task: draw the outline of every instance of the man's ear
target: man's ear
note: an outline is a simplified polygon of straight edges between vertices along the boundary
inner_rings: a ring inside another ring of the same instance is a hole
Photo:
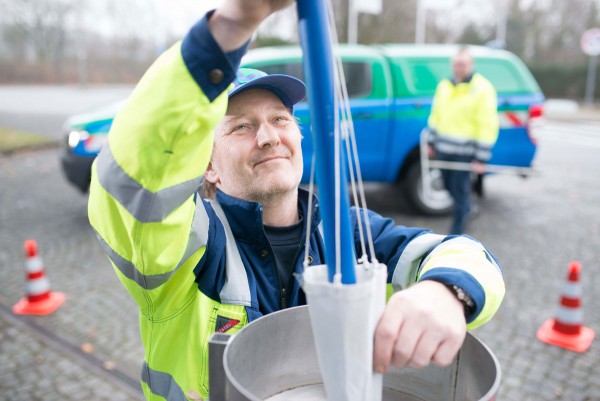
[[[204,174],[205,179],[209,182],[216,185],[218,183],[219,179],[218,175],[216,171],[213,167],[212,160],[208,165],[206,170]]]

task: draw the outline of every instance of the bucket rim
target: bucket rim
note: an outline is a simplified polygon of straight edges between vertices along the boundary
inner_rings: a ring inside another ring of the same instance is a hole
[[[253,330],[253,325],[258,321],[263,321],[271,319],[276,319],[278,315],[286,313],[300,314],[304,314],[308,316],[308,305],[303,305],[277,311],[264,316],[250,323],[244,327],[236,334],[232,335],[225,348],[223,355],[223,367],[225,372],[226,380],[243,396],[252,401],[262,401],[243,386],[237,378],[233,374],[229,364],[229,354],[236,341],[243,341],[240,339],[246,336]],[[492,351],[490,347],[481,340],[474,334],[467,331],[465,341],[473,341],[483,347],[490,357],[492,362],[496,369],[496,374],[493,382],[488,391],[476,401],[488,401],[493,400],[499,389],[502,375],[501,366],[496,356]]]
[[[496,368],[496,375],[493,383],[490,389],[481,397],[480,397],[479,401],[486,401],[493,400],[493,398],[497,393],[499,389],[501,380],[502,374],[501,366],[496,356],[491,349],[486,343],[479,339],[479,337],[474,334],[467,331],[467,336],[474,340],[486,350],[488,354],[491,358],[493,363]]]

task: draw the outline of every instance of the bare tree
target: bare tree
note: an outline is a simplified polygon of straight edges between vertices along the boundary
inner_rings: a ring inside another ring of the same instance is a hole
[[[567,2],[560,0],[552,0],[548,2],[534,2],[519,0],[512,0],[508,19],[507,48],[522,57],[527,61],[539,64],[551,64],[559,62],[573,65],[582,63],[584,57],[579,47],[579,41],[582,34],[586,29],[600,24],[598,12],[598,6],[595,0],[571,0]]]
[[[91,81],[134,80],[147,63],[174,41],[172,27],[168,27],[155,3],[144,0],[104,0],[100,2],[89,0],[0,0],[0,81],[18,79],[32,81],[73,81],[79,76],[89,76]],[[531,65],[582,65],[586,60],[579,47],[579,38],[587,28],[600,26],[599,0],[508,0],[506,48],[520,56]],[[493,37],[496,25],[490,3],[477,0],[458,0],[440,10],[442,3],[426,11],[426,43],[464,43],[483,44]],[[383,0],[383,11],[381,15],[358,14],[358,42],[363,44],[380,43],[413,43],[415,39],[416,0]],[[261,28],[257,36],[257,42],[274,44],[297,40],[295,11],[292,7],[286,15],[278,15]],[[340,42],[346,42],[348,33],[348,0],[332,0],[335,13],[336,26]]]
[[[410,43],[414,42],[415,34],[416,8],[416,0],[399,1],[395,0],[383,0],[383,13],[379,15],[360,14],[358,28],[359,33],[358,40],[361,43]]]
[[[21,0],[17,1],[1,0],[0,6],[3,11],[3,34],[15,56],[23,59],[30,56],[32,62],[48,66],[53,69],[56,75],[61,76],[60,63],[64,56],[67,40],[68,29],[73,23],[74,15],[82,3],[65,0]]]

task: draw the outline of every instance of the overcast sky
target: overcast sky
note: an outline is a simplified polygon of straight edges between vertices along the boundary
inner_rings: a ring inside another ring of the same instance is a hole
[[[108,16],[117,14],[106,10],[102,4],[112,4],[113,9],[118,8],[127,9],[128,5],[137,4],[138,10],[145,10],[144,15],[137,15],[136,20],[132,21],[128,12],[120,13],[127,16],[126,20],[129,30],[138,30],[140,35],[155,40],[160,46],[166,40],[170,40],[172,36],[183,37],[189,29],[205,12],[218,6],[223,0],[114,0],[105,2],[90,0],[91,6],[97,8],[97,12],[91,14],[93,20],[86,22],[109,35],[114,34],[114,24],[106,23],[106,30],[102,29],[99,14]],[[453,21],[460,22],[471,21],[483,24],[495,23],[501,14],[498,10],[509,0],[423,0],[426,9],[447,10],[448,22]],[[291,28],[295,13],[291,6],[284,14],[279,13],[260,29],[269,34],[280,36],[286,39],[296,39],[295,29]],[[550,0],[525,0],[524,4],[533,2],[543,4],[550,4]],[[374,0],[354,0],[370,2]]]
[[[187,31],[206,11],[216,8],[223,0],[203,0],[199,1],[181,0],[153,0],[160,15],[164,20],[166,26],[170,26],[174,33],[179,36],[184,35]],[[503,0],[490,1],[492,0],[470,0],[468,5],[476,6],[479,19],[489,20],[494,14],[496,5]],[[427,9],[451,9],[457,4],[459,0],[423,0]],[[289,29],[289,25],[284,23],[280,25],[288,26],[288,29],[282,28],[282,36],[288,36],[285,31]],[[473,7],[466,7],[465,14],[467,15],[473,11]],[[354,0],[357,1],[373,1],[371,0]],[[287,13],[287,19],[290,13]],[[547,1],[545,0],[536,0],[539,1]]]
[[[181,0],[152,0],[155,4],[159,16],[164,23],[163,30],[166,27],[178,36],[183,36],[192,25],[207,11],[216,8],[223,0],[203,0],[199,1]],[[289,23],[287,22],[293,14],[288,11],[284,15],[280,15],[276,22],[272,17],[270,26],[271,30],[275,29],[280,36],[290,39],[290,34]],[[423,0],[428,8],[449,8],[453,6],[457,0]],[[488,0],[482,0],[483,3],[487,3],[491,6],[492,2]],[[354,0],[357,1],[373,1],[371,0]],[[280,29],[276,29],[279,24]],[[158,34],[162,35],[164,31]]]
[[[219,0],[202,0],[198,1],[184,0],[153,0],[161,16],[163,16],[171,22],[169,24],[178,36],[183,36],[192,25],[205,13],[209,10],[216,8],[223,1]]]
[[[183,36],[187,31],[206,11],[216,8],[223,0],[202,0],[198,1],[182,0],[152,0],[155,4],[159,15],[164,24],[160,32],[156,32],[159,37],[165,34],[165,29],[169,29],[173,33],[178,36]],[[272,18],[268,27],[270,34],[276,33],[286,39],[294,39],[295,31],[289,28],[289,21],[294,14],[289,10],[283,15],[279,15],[276,19]],[[503,0],[468,0],[468,6],[475,5],[477,6],[478,19],[488,21],[494,14],[496,5]],[[457,4],[459,0],[423,0],[426,8],[433,9],[451,9]],[[462,12],[454,9],[453,17],[468,18],[473,11],[473,7],[466,7],[467,9]],[[354,0],[370,2],[374,0]]]

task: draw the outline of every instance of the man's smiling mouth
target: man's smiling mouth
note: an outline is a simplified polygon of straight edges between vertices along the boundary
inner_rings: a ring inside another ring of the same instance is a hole
[[[275,156],[271,156],[260,160],[254,164],[254,167],[271,162],[279,160],[283,160],[287,159],[287,156],[281,155],[277,155]]]

